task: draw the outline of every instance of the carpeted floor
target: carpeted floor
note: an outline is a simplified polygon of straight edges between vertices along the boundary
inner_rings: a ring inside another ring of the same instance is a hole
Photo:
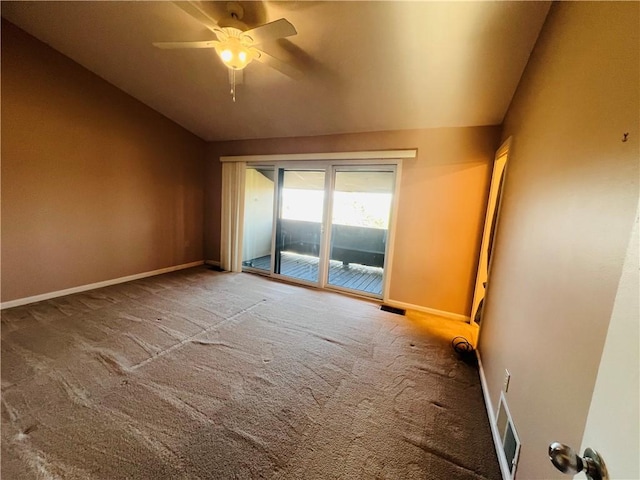
[[[380,311],[377,304],[337,294],[279,283],[255,275],[223,273],[200,267],[2,311],[2,478],[11,479],[380,479],[501,479],[475,367],[460,361],[443,335],[431,335],[422,321]]]

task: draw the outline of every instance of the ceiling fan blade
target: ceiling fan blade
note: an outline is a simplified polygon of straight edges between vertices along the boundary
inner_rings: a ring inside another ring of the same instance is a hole
[[[276,58],[261,50],[260,51],[260,55],[255,59],[258,61],[276,70],[285,75],[297,80],[299,80],[303,77],[303,73],[296,68]]]
[[[249,40],[253,45],[257,45],[269,40],[273,40],[286,37],[297,34],[295,27],[285,19],[281,17],[281,19],[265,24],[244,32],[241,36],[241,38]]]
[[[164,49],[188,49],[211,48],[215,48],[218,43],[220,42],[212,40],[214,41],[201,41],[179,42],[155,42],[152,44],[156,47]]]
[[[190,1],[176,1],[172,3],[191,16],[217,35],[224,33],[216,21],[196,2]]]
[[[234,71],[235,73],[235,84],[238,85],[242,85],[243,83],[243,71],[242,69],[238,70],[227,69],[229,70],[229,81],[230,85],[233,85],[234,81],[233,75],[234,77]]]

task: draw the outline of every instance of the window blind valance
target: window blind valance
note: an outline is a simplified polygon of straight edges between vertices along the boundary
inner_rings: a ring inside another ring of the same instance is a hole
[[[307,161],[349,160],[375,160],[394,159],[415,158],[417,155],[417,149],[404,149],[400,150],[361,151],[345,152],[308,153],[288,154],[249,155],[229,156],[220,156],[221,163],[234,162],[242,162],[246,163],[253,162]]]

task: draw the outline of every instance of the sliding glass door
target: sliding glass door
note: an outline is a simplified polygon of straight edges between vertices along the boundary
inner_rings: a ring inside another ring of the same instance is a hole
[[[379,298],[383,296],[385,267],[388,251],[389,229],[395,185],[395,165],[321,165],[314,161],[308,165],[292,167],[284,165],[248,167],[246,176],[243,247],[243,269],[271,275],[306,284],[342,290]]]
[[[280,168],[278,172],[279,178],[279,201],[275,245],[275,261],[274,273],[287,277],[312,283],[318,284],[319,278],[323,226],[325,189],[325,170],[296,170]]]
[[[371,168],[359,169],[351,168],[335,169],[334,176],[332,202],[331,229],[328,280],[329,285],[374,295],[381,296],[383,288],[383,279],[389,224],[395,179],[394,171],[371,170]]]
[[[247,167],[245,177],[245,190],[244,209],[242,263],[243,269],[253,269],[263,272],[271,272],[272,250],[275,174],[275,169],[271,166],[263,167]]]

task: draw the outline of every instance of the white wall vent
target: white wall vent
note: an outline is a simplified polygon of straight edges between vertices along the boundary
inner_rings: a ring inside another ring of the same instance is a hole
[[[515,477],[521,444],[512,420],[503,392],[501,392],[496,421],[496,429],[500,437],[502,446],[501,453],[505,456],[500,460],[507,464],[510,475],[509,479],[515,479]]]

